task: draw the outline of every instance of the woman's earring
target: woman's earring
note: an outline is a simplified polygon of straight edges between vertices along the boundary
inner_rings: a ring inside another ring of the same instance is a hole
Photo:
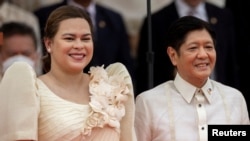
[[[49,48],[47,48],[47,52],[50,53],[51,49]]]

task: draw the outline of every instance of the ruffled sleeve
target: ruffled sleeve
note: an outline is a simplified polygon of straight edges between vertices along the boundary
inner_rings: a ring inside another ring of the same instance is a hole
[[[130,76],[129,73],[124,65],[120,63],[116,63],[109,65],[106,69],[109,76],[116,74],[117,76],[118,74],[121,79],[121,80],[125,81],[125,83],[129,89],[129,92],[127,101],[125,103],[125,116],[122,118],[121,123],[121,134],[120,141],[135,141],[137,140],[135,135],[134,124],[135,102],[134,104],[134,93],[132,81]]]
[[[23,62],[17,62],[12,65],[5,73],[1,81],[0,86],[0,113],[1,117],[0,124],[0,141],[21,140],[28,139],[33,140],[37,140],[37,128],[39,108],[39,102],[37,94],[36,83],[36,75],[32,68],[27,64]]]
[[[134,97],[132,81],[128,72],[124,65],[120,63],[116,63],[109,65],[105,70],[102,65],[101,67],[90,67],[90,79],[89,90],[91,94],[90,99],[91,99],[89,104],[92,109],[86,123],[86,127],[84,129],[84,134],[88,136],[87,140],[96,141],[102,140],[103,141],[136,141],[134,126]]]

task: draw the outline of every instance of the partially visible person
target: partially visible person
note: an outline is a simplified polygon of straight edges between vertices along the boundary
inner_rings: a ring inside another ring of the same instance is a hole
[[[208,125],[212,124],[229,125],[234,125],[249,124],[249,116],[246,102],[241,92],[234,88],[209,78],[215,66],[217,57],[216,52],[216,35],[214,31],[207,22],[192,16],[184,16],[176,21],[169,27],[168,34],[165,36],[167,48],[165,48],[173,66],[176,68],[176,74],[174,80],[169,80],[149,90],[143,92],[137,96],[136,101],[135,127],[138,141],[145,141],[208,141]]]
[[[9,23],[4,23],[0,28],[2,32],[4,37],[3,40],[3,44],[1,48],[0,47],[1,69],[1,75],[5,74],[4,73],[8,68],[10,66],[15,62],[19,61],[23,61],[28,63],[33,67],[37,74],[38,75],[40,75],[42,71],[41,65],[41,56],[38,54],[37,49],[38,47],[35,33],[33,29],[30,26],[23,23],[15,22],[7,22]]]
[[[139,30],[141,26],[144,15],[146,15],[146,5],[144,0],[129,0],[123,1],[125,0],[94,0],[98,3],[105,6],[115,10],[119,12],[123,16],[126,28],[128,32],[131,47],[132,57],[135,58],[136,58],[136,56],[138,37]],[[152,11],[154,10],[155,6],[155,4],[159,4],[166,3],[165,1],[170,1],[168,0],[163,0],[159,1],[151,1],[151,5]]]
[[[168,80],[173,80],[175,75],[174,74],[174,69],[169,58],[165,53],[165,42],[167,34],[167,30],[171,23],[181,17],[188,15],[192,15],[210,23],[212,27],[215,31],[217,35],[216,37],[217,41],[216,48],[218,56],[217,57],[217,62],[214,71],[211,76],[211,78],[228,85],[239,89],[239,68],[237,62],[237,58],[235,52],[235,34],[234,30],[233,17],[231,12],[226,9],[221,8],[207,2],[203,0],[175,0],[169,4],[158,11],[152,14],[152,36],[152,50],[154,54],[153,59],[147,60],[148,44],[148,29],[147,22],[148,18],[146,17],[144,20],[140,33],[137,56],[136,82],[136,95],[141,92],[147,90],[149,81],[152,81],[154,87],[155,86]],[[151,61],[153,65],[153,80],[149,80],[148,75],[148,65]]]
[[[0,124],[0,141],[28,140],[51,141],[136,141],[134,126],[134,101],[132,81],[130,76],[126,68],[123,64],[117,62],[107,66],[95,66],[91,67],[88,74],[82,71],[90,62],[93,56],[93,28],[91,20],[87,13],[77,7],[65,5],[58,8],[53,11],[48,18],[45,28],[44,42],[48,53],[48,59],[50,63],[50,68],[46,74],[36,77],[35,73],[31,67],[26,63],[22,62],[16,62],[6,71],[0,84],[0,113],[1,117]]]
[[[49,14],[55,9],[60,6],[65,5],[71,5],[76,6],[84,10],[88,11],[94,26],[94,53],[93,58],[90,63],[85,69],[86,73],[91,65],[108,65],[115,62],[120,62],[124,64],[127,68],[134,79],[134,61],[131,54],[128,35],[126,30],[122,16],[117,12],[107,8],[98,4],[93,0],[63,0],[62,2],[45,7],[40,8],[33,13],[38,17],[40,25],[41,33],[43,34],[44,27]]]
[[[10,1],[4,0],[0,0],[0,26],[5,23],[10,22],[21,22],[28,25],[33,28],[34,31],[36,35],[38,47],[38,53],[41,54],[42,52],[42,45],[41,40],[39,23],[37,17],[31,12],[16,5],[9,2]]]

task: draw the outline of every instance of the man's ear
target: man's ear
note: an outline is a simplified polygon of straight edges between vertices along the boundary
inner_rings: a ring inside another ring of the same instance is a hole
[[[176,51],[173,47],[169,46],[167,48],[167,53],[173,65],[176,66],[177,62],[177,60],[176,60],[178,56],[177,57],[177,52]]]

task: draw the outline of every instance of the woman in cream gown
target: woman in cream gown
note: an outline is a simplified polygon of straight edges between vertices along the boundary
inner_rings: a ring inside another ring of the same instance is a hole
[[[47,73],[41,76],[37,77],[33,69],[27,64],[23,62],[16,62],[6,71],[0,84],[0,113],[1,117],[0,124],[0,141],[30,140],[47,141],[136,141],[134,129],[134,100],[132,82],[129,73],[123,64],[119,63],[115,63],[108,66],[96,66],[90,68],[89,74],[82,73],[83,68],[90,62],[93,54],[92,25],[87,14],[80,9],[72,6],[64,6],[53,11],[48,19],[45,31],[44,43],[49,54],[50,67]]]

